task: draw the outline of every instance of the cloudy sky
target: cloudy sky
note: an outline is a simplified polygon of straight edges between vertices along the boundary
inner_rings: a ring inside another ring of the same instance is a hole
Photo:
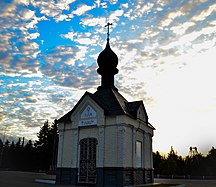
[[[42,1],[34,0],[0,0],[0,101],[0,134],[8,126],[6,136],[24,136],[30,139],[35,139],[41,125],[48,119],[51,123],[55,119],[60,117],[72,108],[84,93],[86,91],[94,93],[100,84],[100,76],[96,73],[97,65],[96,60],[98,55],[106,45],[106,30],[105,26],[108,21],[114,23],[110,29],[111,46],[119,58],[118,68],[120,73],[115,76],[115,84],[121,94],[130,101],[135,100],[143,100],[151,123],[156,129],[154,139],[154,150],[169,152],[171,144],[180,155],[187,155],[189,146],[197,146],[199,152],[204,152],[216,145],[216,88],[215,84],[216,76],[215,70],[216,38],[216,4],[214,0],[130,0],[126,1],[114,0],[46,0]]]

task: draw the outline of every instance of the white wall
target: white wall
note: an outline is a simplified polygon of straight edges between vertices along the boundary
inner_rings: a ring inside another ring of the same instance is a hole
[[[152,155],[152,143],[153,129],[149,128],[149,126],[140,120],[135,120],[126,115],[114,116],[104,116],[104,112],[101,107],[96,104],[89,96],[85,97],[80,104],[73,113],[71,117],[72,122],[67,124],[59,124],[59,129],[60,133],[59,138],[59,146],[57,167],[69,167],[75,168],[79,167],[79,144],[80,140],[84,138],[93,137],[98,140],[97,151],[97,167],[135,167],[136,160],[135,162],[136,154],[135,156],[136,140],[142,142],[142,166],[145,168],[153,168]],[[96,112],[97,125],[93,126],[79,127],[79,122],[81,119],[81,115],[87,105],[92,107]]]

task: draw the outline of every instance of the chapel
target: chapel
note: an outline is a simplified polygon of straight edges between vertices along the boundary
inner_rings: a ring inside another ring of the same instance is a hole
[[[135,101],[129,102],[120,94],[114,83],[114,77],[118,72],[117,66],[118,64],[118,58],[111,48],[109,40],[109,30],[105,49],[100,53],[97,59],[98,68],[97,72],[101,77],[101,84],[97,89],[95,93],[86,92],[69,112],[57,120],[59,132],[59,138],[56,183],[61,184],[86,185],[91,185],[99,187],[120,187],[141,184],[153,183],[153,165],[152,142],[154,127],[149,123],[147,113],[143,101]]]

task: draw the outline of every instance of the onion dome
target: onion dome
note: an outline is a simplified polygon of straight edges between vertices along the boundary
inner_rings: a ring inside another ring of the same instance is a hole
[[[109,40],[107,40],[107,43],[105,48],[99,55],[97,61],[99,67],[97,71],[100,75],[106,74],[110,73],[108,74],[114,75],[118,73],[118,69],[116,68],[118,64],[118,58],[116,54],[114,53],[110,47]]]
[[[109,39],[107,39],[107,43],[105,48],[99,55],[97,61],[99,67],[97,70],[97,71],[101,76],[101,86],[98,87],[98,90],[105,89],[109,88],[117,90],[117,89],[114,85],[114,75],[118,73],[118,69],[116,68],[118,64],[118,58],[116,54],[114,53],[110,47],[109,43]]]

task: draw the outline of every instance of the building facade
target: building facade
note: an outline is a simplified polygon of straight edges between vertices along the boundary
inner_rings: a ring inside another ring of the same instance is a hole
[[[77,103],[72,110],[57,120],[59,131],[59,140],[57,170],[57,183],[64,184],[75,184],[73,185],[90,184],[100,187],[121,187],[136,184],[144,184],[153,182],[153,165],[152,142],[154,127],[148,121],[148,117],[144,106],[143,101],[138,101],[128,102],[118,91],[114,84],[114,75],[118,73],[117,65],[118,63],[118,56],[110,49],[109,38],[105,48],[99,55],[97,61],[99,67],[97,71],[101,76],[101,85],[94,94],[86,92]]]

